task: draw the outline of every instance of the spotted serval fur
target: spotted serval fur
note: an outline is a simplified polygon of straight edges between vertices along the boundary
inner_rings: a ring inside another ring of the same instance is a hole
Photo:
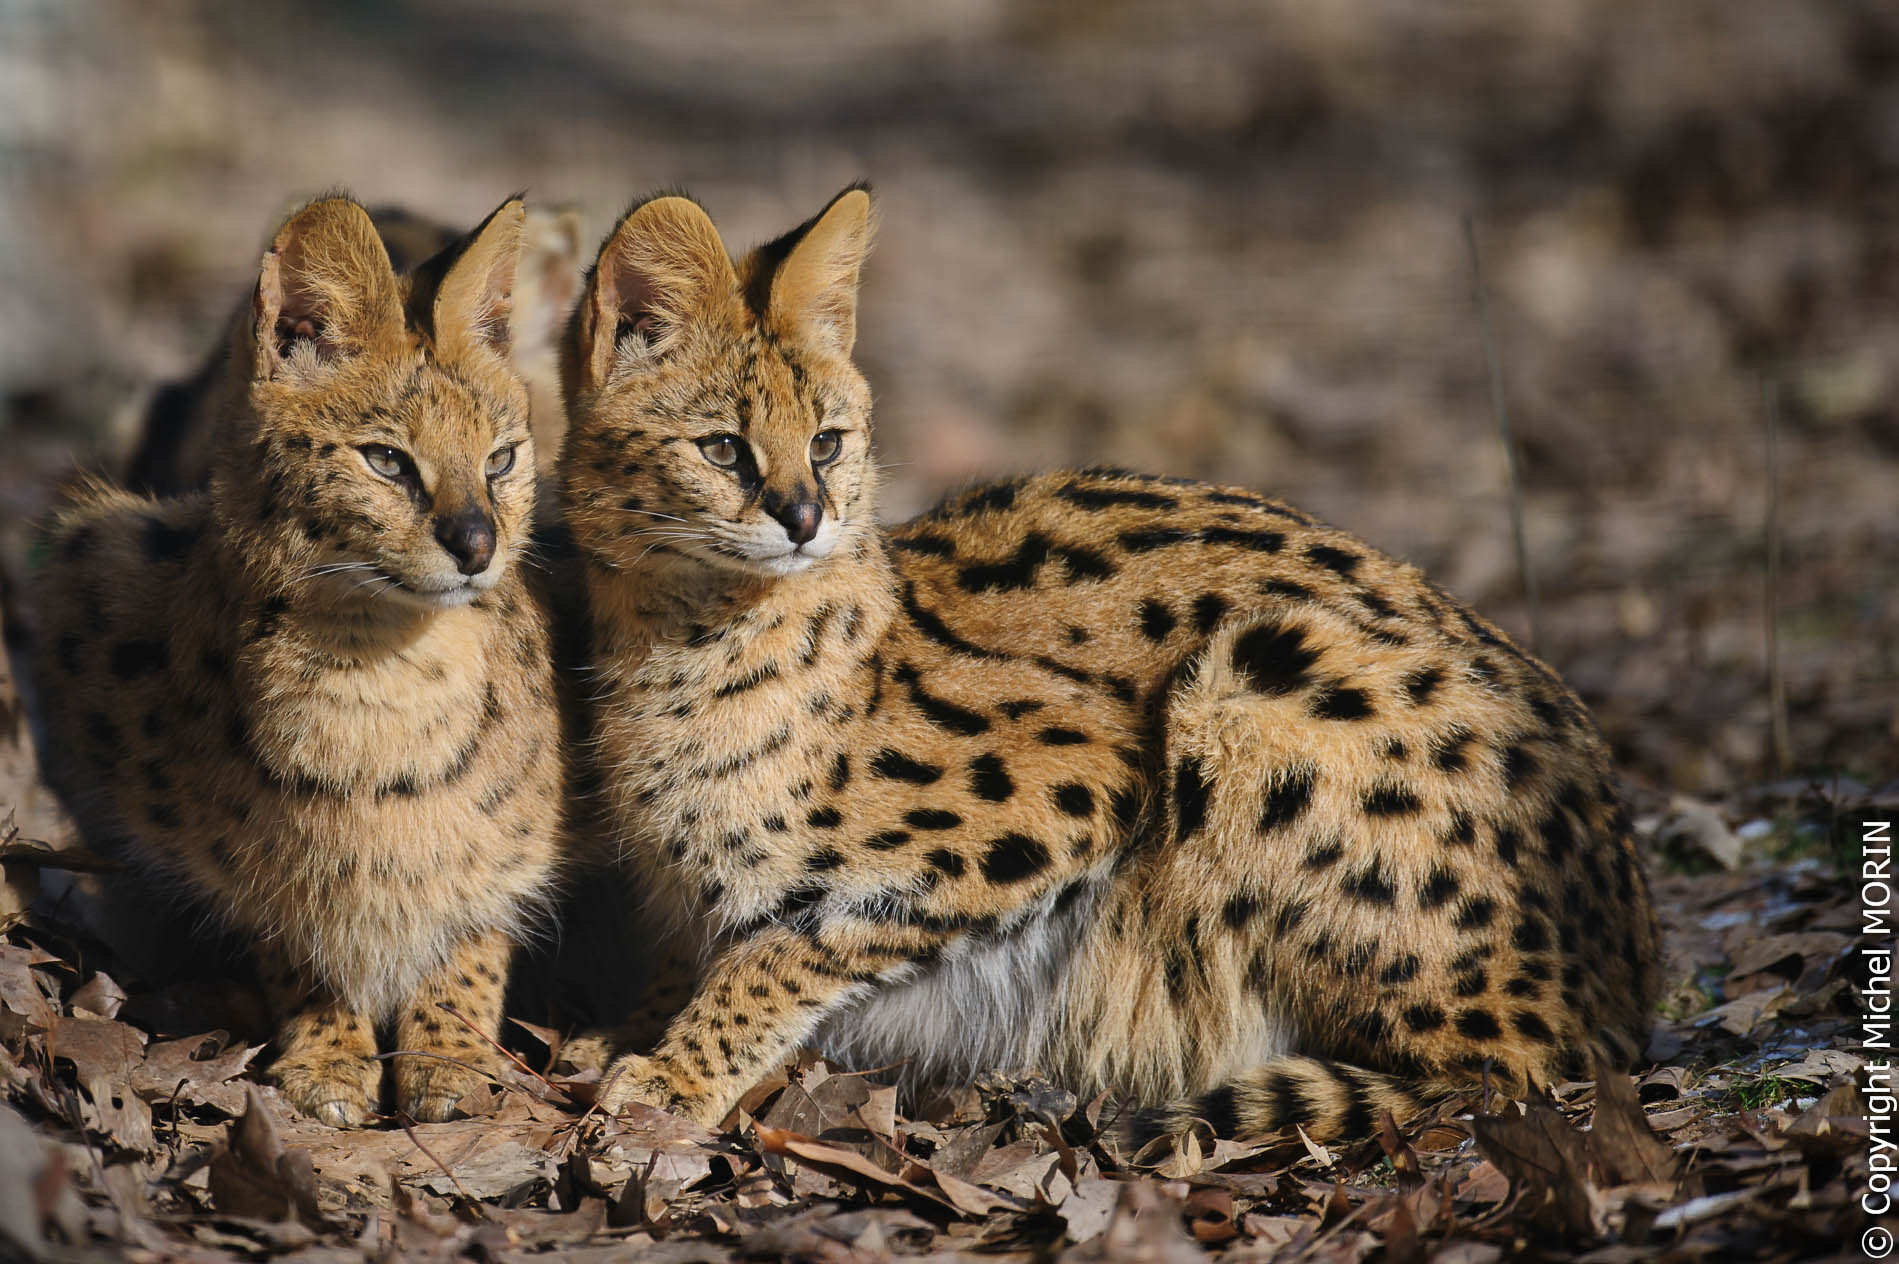
[[[223,436],[210,492],[157,502],[95,485],[55,519],[42,576],[44,695],[66,793],[90,835],[204,913],[250,938],[279,1023],[274,1073],[293,1104],[336,1126],[359,1125],[379,1103],[378,1025],[394,1029],[394,1106],[415,1119],[442,1119],[489,1068],[490,1047],[437,1005],[448,1002],[483,1034],[497,1032],[513,941],[543,898],[555,865],[563,765],[544,614],[513,563],[527,538],[535,492],[525,390],[506,362],[507,313],[523,210],[512,200],[432,266],[399,279],[362,208],[336,197],[303,208],[277,232],[232,356],[250,368],[246,407]]]
[[[565,507],[587,569],[601,697],[596,740],[618,835],[655,901],[703,961],[697,989],[654,1048],[625,1051],[610,1067],[605,1101],[659,1104],[717,1123],[752,1082],[803,1042],[857,1067],[901,1065],[911,1086],[964,1079],[984,1067],[1038,1067],[1085,1093],[1120,1090],[1161,1130],[1200,1115],[1225,1132],[1261,1133],[1298,1121],[1320,1136],[1366,1132],[1377,1113],[1480,1078],[1519,1094],[1580,1069],[1599,1052],[1626,1064],[1639,1049],[1657,987],[1656,934],[1643,875],[1603,746],[1578,702],[1553,673],[1409,567],[1255,492],[1095,470],[978,486],[898,529],[877,526],[867,387],[849,359],[870,199],[851,189],[810,222],[734,264],[699,206],[674,196],[639,205],[605,243],[571,332],[567,370],[574,425],[562,468]]]

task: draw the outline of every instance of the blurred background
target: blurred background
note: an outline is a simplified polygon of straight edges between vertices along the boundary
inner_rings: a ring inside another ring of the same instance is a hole
[[[907,516],[969,478],[1061,464],[1105,463],[1256,486],[1287,498],[1418,564],[1522,638],[1531,628],[1463,223],[1474,229],[1522,471],[1522,507],[1542,653],[1584,693],[1638,784],[1710,794],[1778,775],[1768,691],[1768,627],[1778,626],[1793,767],[1881,782],[1899,770],[1899,8],[1889,0],[1518,0],[1173,0],[951,0],[867,10],[844,0],[678,6],[429,0],[272,6],[204,0],[3,0],[0,15],[0,539],[16,582],[28,523],[74,465],[118,466],[154,387],[193,369],[247,285],[268,232],[292,202],[333,187],[466,225],[515,189],[581,213],[588,252],[629,198],[663,185],[690,188],[738,249],[799,222],[850,179],[874,181],[882,220],[860,318],[860,357],[876,392],[889,517]],[[1781,567],[1769,611],[1770,472]]]

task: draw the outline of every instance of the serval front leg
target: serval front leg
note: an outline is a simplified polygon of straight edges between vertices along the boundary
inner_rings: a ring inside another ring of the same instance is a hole
[[[603,1082],[600,1104],[613,1111],[632,1101],[681,1113],[706,1126],[717,1127],[748,1088],[790,1057],[829,1013],[903,972],[912,961],[942,946],[945,937],[913,930],[895,940],[888,926],[873,937],[869,928],[845,923],[806,934],[781,925],[771,926],[723,950],[705,972],[702,984],[650,1055],[626,1054],[612,1063]]]
[[[504,932],[492,931],[464,942],[446,964],[427,975],[396,1021],[395,1096],[397,1111],[419,1122],[447,1121],[460,1098],[489,1080],[498,1068],[499,1057],[490,1041],[498,1040],[503,1016],[504,990],[514,944]]]
[[[288,1101],[299,1110],[337,1129],[360,1127],[377,1108],[382,1077],[373,1023],[352,1009],[274,943],[264,941],[257,948],[258,969],[277,1028],[275,1039],[278,1053],[270,1071]]]

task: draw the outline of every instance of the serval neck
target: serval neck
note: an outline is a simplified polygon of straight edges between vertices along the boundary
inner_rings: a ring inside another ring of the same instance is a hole
[[[783,641],[778,634],[806,626],[813,654],[832,617],[853,634],[842,639],[860,646],[879,641],[898,609],[897,582],[881,528],[859,532],[832,557],[795,576],[767,577],[717,570],[687,558],[648,559],[636,568],[611,568],[595,560],[589,572],[596,627],[607,634],[598,648],[607,654],[717,645],[725,655],[746,654],[766,641]]]

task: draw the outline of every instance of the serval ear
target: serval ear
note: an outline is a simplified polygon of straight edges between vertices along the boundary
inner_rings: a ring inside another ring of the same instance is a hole
[[[404,326],[398,284],[385,249],[365,209],[347,197],[329,197],[315,201],[292,215],[280,228],[263,259],[253,304],[254,376],[261,381],[278,377],[287,367],[314,366],[363,353],[384,340],[401,334]]]
[[[680,346],[690,329],[715,318],[737,289],[736,272],[719,234],[704,210],[688,197],[667,194],[645,201],[626,215],[604,243],[583,292],[572,334],[577,384],[584,391],[598,391],[619,363],[634,367],[657,363]]]
[[[837,195],[821,213],[781,240],[761,250],[761,256],[782,248],[782,259],[772,276],[768,309],[771,320],[796,337],[845,357],[853,349],[860,271],[872,243],[871,198],[867,186],[854,185]]]
[[[567,320],[575,307],[583,280],[581,213],[570,207],[548,208],[534,207],[527,210],[511,322],[512,336],[518,351],[526,355],[556,350]]]
[[[509,351],[513,295],[518,264],[523,247],[526,213],[519,196],[508,199],[462,241],[450,259],[434,296],[430,323],[438,350],[446,352],[483,344],[505,355]]]

